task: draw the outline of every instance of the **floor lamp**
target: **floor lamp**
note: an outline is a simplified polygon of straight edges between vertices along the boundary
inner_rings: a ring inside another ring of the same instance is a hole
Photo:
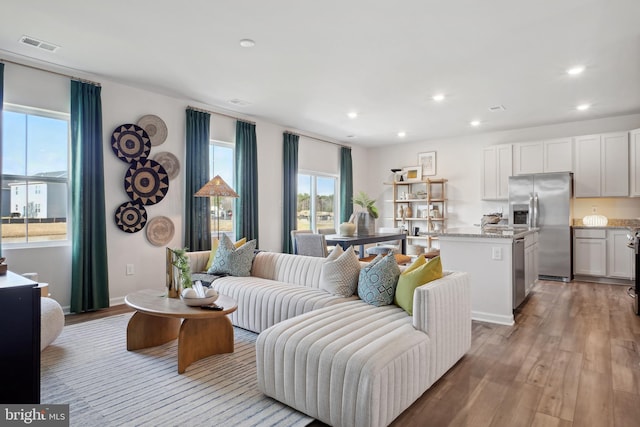
[[[220,208],[219,201],[220,197],[228,197],[237,198],[240,196],[218,175],[217,175],[208,182],[193,195],[196,197],[215,197],[215,201],[217,221],[218,239],[220,241],[220,228],[219,224],[220,218]]]

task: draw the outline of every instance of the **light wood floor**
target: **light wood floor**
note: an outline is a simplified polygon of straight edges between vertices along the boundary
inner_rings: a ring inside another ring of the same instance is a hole
[[[626,294],[627,287],[579,282],[568,283],[540,281],[516,316],[516,325],[511,327],[473,321],[472,347],[468,354],[418,400],[394,421],[393,426],[440,427],[444,426],[491,427],[601,426],[640,427],[640,316],[633,315],[632,300]],[[128,311],[127,306],[118,306],[95,313],[67,316],[67,325]],[[323,426],[321,422],[314,422],[311,426]]]

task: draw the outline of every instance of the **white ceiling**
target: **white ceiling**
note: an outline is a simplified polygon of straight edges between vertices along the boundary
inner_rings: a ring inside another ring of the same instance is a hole
[[[110,0],[106,1],[58,0],[3,0],[0,9],[0,56],[33,59],[252,116],[298,130],[314,133],[352,144],[372,146],[518,128],[640,112],[640,0],[354,0]],[[23,34],[61,46],[55,54],[18,43]],[[587,68],[581,76],[569,77],[564,70],[579,63]],[[242,38],[254,39],[256,46],[249,49],[238,46]],[[448,96],[439,104],[430,98],[437,92]],[[502,104],[507,111],[490,113],[488,107]],[[583,102],[593,105],[588,111],[577,111],[575,107]],[[236,98],[250,103],[241,107],[228,102]],[[472,118],[483,121],[479,128],[468,126]],[[348,111],[358,111],[356,120],[347,118]],[[400,129],[408,135],[402,140],[396,136]]]

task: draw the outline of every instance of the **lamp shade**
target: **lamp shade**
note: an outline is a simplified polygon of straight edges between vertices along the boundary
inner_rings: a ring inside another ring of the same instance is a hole
[[[230,197],[237,198],[240,196],[218,175],[213,178],[194,194],[194,196],[199,197],[213,197],[217,196],[222,197]]]

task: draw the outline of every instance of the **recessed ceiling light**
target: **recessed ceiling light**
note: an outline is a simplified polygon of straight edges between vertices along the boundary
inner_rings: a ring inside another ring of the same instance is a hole
[[[243,39],[239,41],[241,47],[247,48],[254,47],[255,45],[255,41],[251,39]]]
[[[347,115],[350,119],[354,119],[358,117],[358,113],[354,111],[350,112]]]
[[[576,107],[576,109],[580,111],[584,111],[589,109],[591,105],[589,104],[581,104]]]
[[[480,125],[482,123],[478,120],[474,120],[470,122],[470,125],[476,127]]]
[[[432,99],[437,102],[443,101],[445,99],[445,95],[443,94],[437,94],[433,96]]]
[[[406,132],[404,131],[399,131],[397,134],[398,137],[403,138],[406,136]]]
[[[585,69],[585,67],[580,65],[571,68],[567,70],[567,74],[572,75],[578,75],[582,73]]]

